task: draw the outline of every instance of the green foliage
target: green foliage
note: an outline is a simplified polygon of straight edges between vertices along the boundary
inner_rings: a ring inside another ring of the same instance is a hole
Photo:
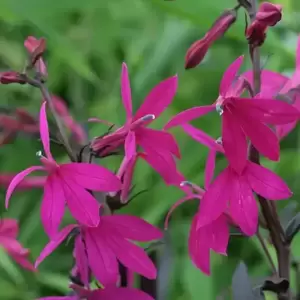
[[[191,106],[212,103],[218,95],[218,84],[224,70],[238,55],[247,54],[247,44],[244,38],[244,16],[240,12],[239,20],[222,40],[217,42],[202,65],[190,71],[184,71],[184,55],[191,43],[202,36],[222,11],[235,5],[235,1],[213,0],[209,1],[189,0],[164,1],[160,0],[118,0],[113,1],[95,0],[82,1],[78,0],[25,0],[2,0],[0,4],[0,26],[2,33],[0,40],[0,61],[2,69],[22,69],[25,55],[22,43],[28,35],[43,36],[47,39],[47,62],[49,69],[49,86],[51,91],[67,100],[76,119],[81,122],[90,117],[96,117],[120,124],[124,121],[124,114],[120,99],[119,78],[122,60],[127,62],[132,83],[134,107],[137,108],[151,87],[163,79],[175,73],[179,73],[179,89],[175,100],[168,112],[156,123],[157,128],[161,127],[171,116]],[[257,251],[257,241],[232,237],[228,258],[213,256],[212,277],[207,277],[195,269],[188,258],[187,249],[187,239],[190,221],[196,206],[189,202],[175,212],[170,225],[173,246],[175,250],[175,262],[170,289],[170,299],[178,300],[195,299],[214,299],[231,284],[231,276],[241,257],[249,264],[249,274],[261,277],[268,275],[268,266],[264,265],[263,253]],[[0,299],[13,300],[28,300],[40,296],[60,294],[67,291],[68,280],[67,276],[72,264],[70,253],[72,245],[63,245],[44,262],[36,274],[28,273],[15,266],[2,250],[0,254]],[[141,216],[160,226],[170,206],[183,195],[177,189],[166,187],[159,178],[147,165],[140,163],[135,174],[136,192],[145,189],[149,190],[135,199],[124,211]],[[273,70],[290,72],[294,65],[294,56],[296,41],[295,25],[292,20],[296,9],[300,10],[298,1],[281,0],[286,7],[284,19],[279,28],[268,31],[268,40],[262,48],[263,57],[267,60],[267,67]],[[36,258],[47,241],[39,219],[41,191],[26,191],[14,195],[8,214],[1,207],[2,217],[11,216],[19,219],[21,227],[20,239],[32,252],[32,259]],[[0,148],[1,171],[18,171],[32,164],[38,163],[35,153],[41,148],[39,142],[20,135],[13,144]],[[174,129],[181,147],[183,159],[179,163],[179,168],[190,181],[203,185],[203,172],[207,149],[188,138],[179,130]],[[300,192],[297,178],[300,172],[299,155],[299,129],[282,144],[282,161],[276,164],[265,162],[287,180],[294,192],[294,200],[298,199]],[[28,108],[33,114],[37,114],[41,101],[39,93],[30,87],[13,85],[0,87],[1,106]],[[220,122],[216,117],[203,119],[194,123],[216,138],[220,135]],[[106,129],[103,125],[90,125],[90,137],[103,134]],[[110,158],[107,163],[113,168],[118,167],[118,161]],[[295,249],[299,249],[300,241],[297,237],[292,244]],[[4,206],[4,189],[1,193],[2,207]],[[71,218],[66,218],[65,222],[71,222]]]

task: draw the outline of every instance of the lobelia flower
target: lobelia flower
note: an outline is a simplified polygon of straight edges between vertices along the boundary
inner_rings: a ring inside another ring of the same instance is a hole
[[[46,45],[45,39],[43,38],[39,39],[39,40],[32,36],[28,36],[24,43],[25,48],[26,48],[30,55],[31,63],[34,67],[35,65],[36,70],[44,76],[47,76],[47,70],[46,66],[42,57],[41,57],[45,51]]]
[[[171,134],[164,131],[152,129],[145,127],[148,125],[156,118],[165,111],[165,110],[172,101],[175,95],[177,88],[177,76],[171,77],[163,81],[153,88],[135,114],[132,113],[132,107],[131,92],[128,71],[126,64],[123,62],[121,80],[121,91],[123,103],[126,113],[126,120],[125,124],[114,132],[103,137],[97,138],[92,142],[92,148],[95,152],[108,153],[122,145],[125,143],[125,152],[133,151],[126,148],[135,149],[137,145],[141,146],[148,155],[154,156],[161,152],[167,152],[179,157],[180,157],[179,147]],[[126,153],[127,157],[131,155],[130,153]]]
[[[203,38],[193,43],[187,52],[185,59],[185,69],[195,68],[204,58],[208,50],[214,42],[223,36],[230,27],[236,20],[237,14],[237,9],[232,9],[234,10],[229,10],[224,12],[214,23],[210,29]]]
[[[17,240],[17,237],[19,230],[18,224],[16,220],[12,219],[0,219],[0,246],[20,265],[24,268],[32,271],[36,271],[33,265],[28,259],[29,254],[29,250],[24,248]]]
[[[219,96],[215,104],[206,106],[195,107],[182,112],[175,116],[166,124],[165,129],[185,124],[193,120],[214,110],[218,111],[222,117],[222,142],[226,156],[231,166],[237,173],[241,173],[245,168],[247,160],[247,141],[246,137],[248,137],[256,149],[262,154],[271,160],[277,161],[279,158],[279,142],[275,133],[265,124],[278,125],[286,124],[298,120],[300,116],[300,112],[290,105],[282,101],[262,98],[258,95],[254,98],[243,98],[236,94],[240,92],[239,85],[232,90],[232,86],[236,81],[238,71],[243,61],[243,55],[231,64],[224,74],[220,85]]]
[[[190,230],[188,242],[188,247],[189,255],[194,265],[201,270],[204,274],[210,275],[210,253],[212,249],[215,252],[223,255],[227,255],[227,249],[229,237],[228,217],[224,214],[220,216],[215,220],[208,224],[204,226],[198,226],[199,211],[194,217],[193,217]],[[205,196],[205,191],[196,185],[192,184],[192,188],[194,192],[187,193],[185,197],[176,202],[169,211],[165,220],[165,230],[168,226],[169,219],[175,208],[187,201],[196,199],[201,200],[204,194]],[[183,182],[182,185],[187,185],[187,182]]]
[[[261,46],[266,38],[266,34],[267,28],[271,26],[275,26],[281,19],[282,15],[282,6],[273,4],[268,2],[263,2],[260,6],[255,18],[251,25],[247,28],[246,32],[246,36],[250,44],[254,46],[254,47]]]
[[[44,188],[44,193],[41,206],[41,215],[42,223],[47,234],[51,236],[56,233],[64,214],[66,203],[73,217],[81,223],[87,226],[98,226],[100,220],[99,213],[99,202],[86,190],[101,191],[105,192],[118,191],[121,187],[120,180],[110,171],[100,166],[94,164],[80,163],[73,163],[57,164],[50,151],[50,146],[48,126],[46,111],[46,101],[41,105],[40,116],[40,133],[42,142],[46,157],[41,155],[41,161],[44,166],[33,166],[21,172],[13,178],[9,186],[6,195],[6,207],[8,207],[10,197],[17,186],[27,175],[34,171],[44,170],[48,173],[47,179]]]
[[[222,216],[224,212],[229,215],[232,221],[248,236],[255,234],[258,224],[258,207],[252,191],[270,200],[279,200],[289,198],[292,194],[285,182],[277,175],[264,167],[248,161],[242,173],[238,173],[230,166],[226,167],[211,184],[214,173],[216,153],[218,152],[226,155],[220,140],[217,143],[214,139],[202,131],[188,124],[182,125],[185,131],[197,141],[210,149],[209,157],[206,163],[205,175],[206,187],[207,191],[203,196],[200,205],[198,221],[198,227],[205,226]]]
[[[60,232],[55,235],[42,251],[35,264],[36,268],[50,253],[52,253],[55,249],[69,234],[74,228],[78,229],[80,233],[75,240],[76,265],[81,276],[83,283],[88,287],[88,278],[87,271],[89,268],[97,280],[104,286],[117,282],[119,272],[118,261],[130,270],[150,279],[156,279],[156,269],[153,263],[144,250],[131,242],[130,241],[146,242],[162,238],[162,232],[157,228],[138,217],[126,215],[111,215],[109,216],[102,216],[98,227],[89,227],[73,225],[67,226]]]

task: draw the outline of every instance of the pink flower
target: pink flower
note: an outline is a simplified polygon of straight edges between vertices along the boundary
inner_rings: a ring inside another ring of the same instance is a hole
[[[212,249],[215,252],[223,255],[227,255],[227,248],[229,239],[229,235],[228,218],[225,214],[220,215],[217,219],[206,225],[202,226],[198,226],[199,211],[193,218],[190,230],[188,243],[189,253],[191,259],[194,265],[198,268],[204,273],[210,276],[210,253]],[[165,220],[165,227],[167,230],[169,219],[174,210],[181,204],[189,200],[198,199],[200,201],[205,193],[206,192],[197,186],[192,184],[192,188],[194,192],[189,193],[183,198],[176,202],[169,211],[167,216]],[[186,185],[185,181],[182,185]]]
[[[248,137],[259,152],[271,160],[279,160],[279,143],[275,133],[265,124],[279,125],[286,124],[298,120],[300,115],[299,111],[290,105],[282,101],[270,99],[258,98],[253,99],[249,98],[242,98],[235,93],[240,89],[232,89],[232,86],[237,77],[238,71],[243,61],[243,56],[234,61],[224,74],[220,86],[220,95],[217,101],[214,105],[195,107],[182,112],[171,119],[165,127],[165,129],[184,124],[213,110],[217,109],[222,117],[222,141],[225,153],[231,166],[236,172],[241,173],[246,166],[247,156],[247,142],[246,137]]]
[[[125,151],[127,156],[131,156],[134,148],[139,144],[148,155],[155,155],[160,152],[169,152],[178,157],[180,157],[179,147],[171,134],[164,131],[151,129],[146,127],[148,125],[156,118],[165,111],[165,110],[172,101],[175,95],[177,87],[177,76],[169,78],[160,83],[152,89],[141,106],[133,116],[132,107],[131,92],[128,72],[126,64],[123,62],[121,80],[121,91],[123,103],[126,113],[126,123],[114,132],[103,137],[96,138],[92,144],[92,149],[96,152],[104,155],[124,144],[125,144]]]
[[[229,214],[232,219],[246,235],[250,236],[256,233],[258,222],[258,207],[252,191],[270,200],[279,200],[289,198],[292,194],[285,182],[276,174],[262,166],[247,161],[244,169],[241,173],[237,173],[231,166],[226,167],[216,178],[204,195],[200,204],[200,213],[198,221],[198,227],[205,226],[218,219],[224,212]]]
[[[100,166],[94,164],[80,163],[75,163],[57,164],[50,151],[50,146],[47,117],[46,114],[46,102],[43,102],[40,112],[40,133],[42,142],[46,157],[41,155],[41,161],[44,166],[33,166],[21,172],[11,181],[6,194],[6,207],[8,207],[10,197],[18,184],[29,174],[34,171],[44,170],[48,173],[47,179],[44,188],[44,194],[41,209],[41,217],[43,225],[47,234],[51,236],[56,233],[64,214],[65,205],[66,203],[74,218],[84,225],[94,227],[98,226],[100,218],[99,215],[99,203],[87,190],[110,192],[111,191],[117,191],[121,188],[119,179],[110,171]]]
[[[140,290],[132,288],[120,288],[111,286],[103,289],[91,290],[93,291],[82,289],[77,288],[77,294],[69,296],[55,297],[47,297],[36,299],[39,300],[78,300],[82,299],[93,300],[118,300],[122,299],[127,300],[154,300],[152,297]]]
[[[78,228],[80,232],[75,241],[76,265],[85,285],[87,285],[87,270],[90,269],[97,280],[105,285],[118,282],[118,260],[127,268],[148,278],[152,279],[156,278],[156,269],[154,265],[143,249],[130,242],[129,240],[144,242],[150,241],[162,238],[162,234],[160,230],[138,217],[125,215],[111,215],[109,216],[102,216],[100,224],[96,228],[83,226],[71,225],[67,226],[60,232],[53,236],[51,240],[41,253],[36,262],[36,267],[63,241],[74,228]]]
[[[35,66],[36,70],[42,74],[42,75],[47,76],[47,69],[43,59],[41,57],[45,51],[46,45],[45,39],[41,38],[39,40],[32,36],[28,36],[24,43],[24,45],[27,50],[31,56],[31,63]]]
[[[24,248],[17,240],[17,237],[19,230],[18,224],[16,220],[12,219],[2,219],[0,222],[0,246],[4,248],[7,253],[20,265],[24,268],[33,271],[37,271],[32,264],[28,259],[29,254],[29,250]]]

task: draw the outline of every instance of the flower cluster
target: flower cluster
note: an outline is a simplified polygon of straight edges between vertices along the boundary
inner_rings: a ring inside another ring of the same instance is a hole
[[[50,94],[45,85],[47,69],[43,56],[46,46],[45,40],[30,37],[24,42],[28,53],[28,61],[24,72],[7,71],[0,75],[1,84],[19,83],[32,85],[42,92],[42,102],[38,119],[33,118],[25,111],[18,110],[15,118],[0,114],[0,123],[6,130],[9,137],[20,130],[39,135],[43,148],[38,154],[40,165],[30,167],[9,179],[5,202],[6,209],[15,190],[23,187],[43,187],[40,218],[49,241],[36,260],[34,268],[27,259],[28,253],[16,240],[18,228],[15,221],[6,218],[0,222],[0,243],[17,262],[27,269],[34,270],[66,239],[73,238],[74,243],[72,276],[78,281],[70,284],[71,294],[63,297],[48,297],[39,299],[91,300],[126,299],[149,300],[153,298],[136,288],[120,286],[120,266],[149,279],[155,279],[157,275],[156,267],[143,248],[134,242],[148,242],[164,238],[162,231],[137,216],[116,214],[109,200],[113,198],[121,206],[128,205],[135,165],[141,159],[147,162],[162,178],[166,185],[174,185],[186,195],[172,206],[166,218],[165,228],[174,209],[188,200],[197,199],[199,207],[192,221],[188,244],[190,257],[194,264],[206,274],[210,274],[210,250],[226,256],[230,234],[229,227],[234,225],[246,236],[252,236],[258,232],[259,208],[256,197],[265,201],[288,199],[292,193],[285,182],[275,173],[259,164],[259,160],[252,157],[253,151],[273,161],[278,161],[280,156],[280,140],[292,131],[300,118],[299,74],[300,70],[300,38],[298,44],[295,74],[290,78],[268,70],[261,70],[261,90],[256,92],[254,84],[255,71],[239,72],[244,60],[243,56],[238,57],[226,70],[220,83],[218,98],[210,105],[193,107],[176,114],[160,131],[148,127],[160,116],[172,102],[177,91],[178,80],[177,76],[170,77],[153,88],[135,114],[132,108],[131,90],[127,65],[123,63],[121,73],[121,97],[126,115],[126,123],[119,127],[113,125],[110,131],[89,141],[83,127],[74,120],[63,100]],[[181,127],[187,135],[209,148],[205,171],[204,189],[186,180],[177,167],[177,159],[181,159],[180,149],[174,137],[168,130],[174,127]],[[187,52],[186,68],[191,68],[199,64],[212,44],[224,34],[235,20],[239,6],[221,15],[203,39],[195,43]],[[263,3],[246,33],[251,53],[264,42],[266,29],[281,20],[281,7],[267,3]],[[196,118],[217,112],[221,120],[220,139],[215,139],[189,123]],[[117,173],[93,162],[92,157],[104,158],[117,153],[124,153],[123,160]],[[51,152],[52,136],[57,137],[69,156],[70,161],[58,164]],[[228,165],[215,177],[216,154],[224,155]],[[61,229],[61,224],[67,209],[75,221]],[[48,123],[48,111],[54,117],[57,132]],[[44,172],[43,176],[25,178],[34,171]],[[94,279],[102,286],[98,289],[92,289],[91,284]],[[112,123],[91,117],[92,122]],[[84,150],[88,151],[89,160],[83,158]],[[71,148],[70,140],[77,145]]]

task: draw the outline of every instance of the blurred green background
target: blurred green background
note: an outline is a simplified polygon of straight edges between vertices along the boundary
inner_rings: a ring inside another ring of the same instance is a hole
[[[239,19],[225,36],[215,44],[200,67],[188,71],[184,70],[184,56],[191,43],[200,38],[223,10],[237,5],[233,0],[178,0],[174,1],[152,0],[87,0],[0,0],[0,56],[1,70],[22,70],[26,56],[22,41],[29,35],[46,38],[48,49],[45,57],[48,65],[50,91],[66,100],[74,116],[78,121],[83,122],[89,117],[96,117],[120,124],[124,121],[125,115],[121,104],[119,79],[122,61],[126,61],[129,69],[133,94],[133,104],[136,109],[151,88],[163,79],[178,72],[179,78],[179,89],[173,104],[161,118],[155,122],[156,128],[161,128],[172,115],[192,106],[212,103],[217,98],[219,80],[227,66],[239,55],[246,54],[247,58],[244,70],[250,67],[247,45],[244,36],[245,25],[243,11],[239,12]],[[163,252],[163,285],[167,284],[168,299],[176,300],[203,299],[215,299],[221,292],[225,295],[235,268],[241,257],[247,263],[251,276],[260,278],[268,275],[269,268],[255,238],[249,239],[233,236],[230,242],[228,258],[212,255],[212,276],[208,277],[192,266],[187,254],[187,239],[191,218],[197,207],[193,201],[180,207],[174,214],[170,224],[171,248]],[[71,245],[64,244],[41,265],[36,275],[22,270],[2,252],[0,256],[0,300],[31,300],[39,296],[66,294],[68,290],[68,273],[72,265],[70,253]],[[293,73],[297,36],[300,26],[300,5],[298,0],[278,0],[284,7],[284,17],[280,25],[268,32],[268,38],[262,49],[262,60],[267,68],[289,74]],[[140,161],[135,174],[136,192],[147,189],[147,193],[141,194],[123,211],[138,215],[155,224],[162,226],[164,217],[172,204],[182,196],[181,192],[174,188],[166,186],[150,167]],[[18,218],[21,228],[20,239],[25,246],[31,249],[33,260],[37,257],[47,240],[40,223],[39,214],[41,191],[35,190],[17,193],[13,198],[8,212],[4,211],[4,188],[1,193],[3,215]],[[297,201],[300,195],[299,175],[300,169],[300,132],[298,128],[282,142],[281,162],[277,163],[262,162],[285,178],[294,192],[293,199]],[[40,142],[21,135],[13,143],[0,148],[1,172],[16,172],[39,162],[35,154],[41,147]],[[188,179],[202,186],[204,165],[208,150],[184,135],[179,129],[174,131],[180,144],[183,159],[178,162],[179,169]],[[11,85],[0,87],[1,106],[27,108],[37,116],[41,101],[39,92],[28,86]],[[217,139],[220,134],[220,118],[210,116],[194,123]],[[107,130],[103,125],[89,125],[90,138],[102,134]],[[111,158],[104,162],[113,169],[117,169],[120,159]],[[300,250],[300,239],[293,242],[293,251],[296,258]],[[226,164],[221,157],[218,161],[218,170]],[[59,150],[54,149],[60,159],[65,159]],[[292,285],[295,286],[295,278],[292,273]],[[287,205],[284,200],[279,206]],[[273,256],[274,250],[269,246]]]

